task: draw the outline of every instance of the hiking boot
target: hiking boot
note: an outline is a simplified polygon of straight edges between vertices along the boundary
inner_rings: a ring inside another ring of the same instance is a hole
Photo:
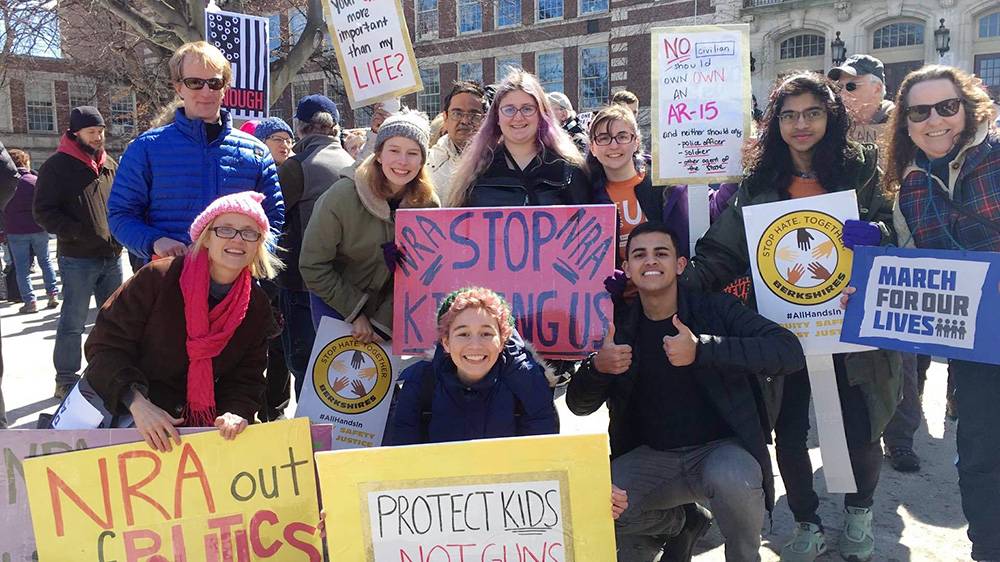
[[[820,555],[826,552],[827,548],[823,531],[819,525],[807,522],[797,523],[794,535],[789,542],[785,544],[780,553],[780,561],[785,562],[812,562]]]
[[[35,301],[31,301],[23,304],[18,310],[18,314],[25,314],[36,313],[38,310],[37,305]]]
[[[56,309],[59,305],[59,298],[58,293],[53,293],[48,295],[48,302],[46,306],[47,309]]]
[[[920,470],[920,460],[911,447],[889,447],[885,454],[891,465],[896,471],[903,472],[916,472]]]
[[[663,549],[663,554],[659,562],[691,562],[693,550],[698,540],[708,532],[713,520],[713,516],[709,510],[697,504],[685,504],[684,509],[686,518],[685,523],[679,534],[668,539]]]
[[[870,508],[864,508],[845,506],[845,523],[843,531],[839,538],[838,549],[843,559],[849,562],[867,562],[872,558],[874,547],[872,512]]]

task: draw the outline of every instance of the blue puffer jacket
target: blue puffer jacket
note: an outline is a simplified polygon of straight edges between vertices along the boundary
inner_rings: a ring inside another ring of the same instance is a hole
[[[553,394],[543,369],[531,356],[516,332],[507,343],[490,372],[480,381],[468,387],[458,380],[455,365],[439,343],[431,361],[422,361],[407,368],[399,377],[403,382],[391,422],[391,443],[396,445],[444,442],[558,433],[558,417],[553,401]],[[432,395],[429,426],[423,420],[422,387],[426,376],[436,376]]]
[[[108,201],[109,223],[113,236],[133,253],[147,259],[151,257],[154,242],[163,236],[186,243],[191,243],[188,230],[195,217],[218,197],[247,190],[261,192],[265,197],[263,205],[275,237],[280,232],[284,217],[284,207],[276,170],[269,150],[261,141],[252,136],[232,128],[232,118],[224,108],[221,113],[223,128],[217,139],[208,144],[203,120],[189,120],[181,107],[175,114],[175,121],[168,125],[145,132],[132,142],[122,156]]]

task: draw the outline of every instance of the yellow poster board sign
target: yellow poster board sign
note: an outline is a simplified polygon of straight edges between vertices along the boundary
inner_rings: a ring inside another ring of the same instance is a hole
[[[309,421],[305,418],[250,426],[233,441],[225,441],[217,431],[185,436],[168,454],[155,451],[142,442],[29,459],[23,463],[32,519],[41,561],[194,562],[241,562],[261,559],[318,562],[322,559],[321,539],[315,525],[319,520]]]
[[[607,562],[615,559],[615,543],[610,501],[611,487],[607,437],[603,435],[576,435],[484,440],[442,444],[326,452],[316,454],[323,504],[327,512],[327,530],[330,559],[361,562],[494,561]]]

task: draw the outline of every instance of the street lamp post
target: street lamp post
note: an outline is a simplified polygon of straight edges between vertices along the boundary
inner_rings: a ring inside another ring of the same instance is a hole
[[[944,25],[945,19],[941,17],[939,28],[935,30],[934,34],[936,50],[938,51],[939,55],[943,57],[950,49],[950,30]]]
[[[844,41],[840,38],[841,32],[837,31],[836,33],[836,37],[831,43],[832,62],[834,67],[840,66],[846,59],[846,47]]]

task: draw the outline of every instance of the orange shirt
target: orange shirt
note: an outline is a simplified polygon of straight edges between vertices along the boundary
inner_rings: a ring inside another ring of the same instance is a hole
[[[816,178],[804,178],[793,175],[788,190],[790,199],[793,199],[825,194],[827,193],[826,189],[822,186]]]
[[[644,174],[638,174],[631,179],[619,182],[608,181],[606,188],[609,196],[616,206],[619,219],[619,243],[618,254],[620,259],[624,259],[625,246],[630,232],[638,225],[647,222],[635,194],[635,187],[644,180]]]

